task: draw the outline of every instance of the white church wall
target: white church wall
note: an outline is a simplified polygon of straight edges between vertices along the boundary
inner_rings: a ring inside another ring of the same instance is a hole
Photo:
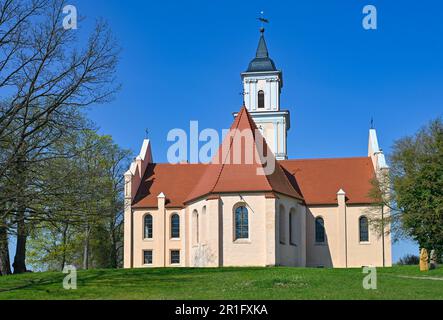
[[[339,258],[336,246],[338,246],[338,231],[339,227],[338,222],[338,206],[309,206],[307,210],[306,221],[306,265],[309,267],[330,267],[337,266]],[[325,243],[316,243],[315,238],[315,219],[320,217],[324,220],[325,232]]]
[[[186,227],[187,233],[187,240],[186,247],[188,251],[186,266],[195,267],[218,267],[219,265],[219,199],[214,198],[209,200],[204,199],[190,204],[186,209],[188,220]]]
[[[131,207],[132,202],[140,185],[143,176],[148,165],[153,162],[153,158],[152,154],[150,141],[146,138],[143,142],[140,153],[131,164],[129,170],[124,175],[124,198],[125,196],[124,205],[124,252],[123,256],[124,264],[124,268],[133,268],[134,254],[132,246],[133,226],[132,208]]]
[[[223,195],[221,198],[221,203],[223,215],[222,226],[223,259],[222,260],[223,266],[266,266],[268,263],[267,252],[269,248],[267,246],[267,238],[266,229],[267,225],[266,216],[266,211],[267,200],[264,195],[246,194],[240,196],[236,193],[231,195]],[[249,218],[249,239],[242,239],[236,240],[235,237],[234,211],[236,206],[244,204],[248,210]]]
[[[338,206],[329,205],[327,206],[309,206],[306,218],[306,241],[307,259],[306,264],[310,267],[334,267],[338,268],[351,267],[360,267],[370,265],[379,267],[383,266],[383,244],[382,239],[373,228],[369,227],[369,242],[361,243],[359,240],[359,218],[363,215],[374,214],[374,211],[370,210],[368,206],[360,205],[346,205],[346,244],[343,234],[344,227],[340,224],[339,210]],[[324,221],[326,239],[325,243],[315,243],[315,218],[322,217]],[[385,236],[385,266],[391,266],[391,245],[390,236]]]
[[[304,214],[299,201],[279,194],[276,206],[276,215],[279,222],[277,224],[277,230],[278,238],[276,255],[277,257],[277,264],[284,266],[305,266],[305,240],[304,242],[305,234],[305,227],[306,229]],[[283,211],[284,216],[283,223],[280,223],[280,215]],[[281,241],[280,232],[284,232],[284,242]],[[291,213],[293,217],[292,227],[290,221],[290,217]],[[283,226],[283,231],[279,228]],[[292,233],[292,239],[291,236],[291,231]]]
[[[359,220],[361,216],[371,217],[369,215],[381,214],[381,210],[369,210],[367,206],[359,206],[347,205],[347,230],[348,240],[347,244],[348,258],[348,267],[376,266],[383,267],[383,239],[372,226],[369,227],[369,242],[360,242],[359,225]],[[391,251],[391,245],[390,236],[384,236],[385,258],[385,266],[392,266]]]
[[[154,209],[134,210],[133,215],[133,267],[137,268],[148,267],[156,267],[185,266],[185,257],[186,253],[185,246],[185,213],[183,209],[168,209],[164,210]],[[180,238],[171,238],[171,218],[173,214],[178,214],[180,218]],[[151,215],[153,219],[153,235],[152,239],[144,239],[144,219],[147,214]],[[180,263],[172,265],[170,259],[170,250],[180,250]],[[151,265],[145,265],[143,259],[143,252],[146,250],[152,250],[153,262]]]

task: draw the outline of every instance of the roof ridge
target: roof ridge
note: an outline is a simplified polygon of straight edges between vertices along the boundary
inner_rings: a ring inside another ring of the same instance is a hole
[[[274,191],[295,198],[301,198],[300,194],[295,190],[282,168],[276,159],[274,154],[269,147],[265,139],[258,130],[257,125],[244,105],[233,122],[229,132],[220,145],[217,154],[213,157],[212,161],[193,189],[190,191],[186,201],[188,202],[208,194],[222,192],[229,190],[234,192],[245,191],[255,191],[259,190],[268,191]],[[252,152],[252,163],[244,163],[243,160],[239,163],[233,163],[229,161],[232,156],[234,160],[238,157],[234,152],[241,152],[241,159],[250,159],[250,155],[246,158],[245,152]],[[243,147],[242,138],[245,131],[252,136],[252,140],[246,139],[247,146]],[[272,159],[274,162],[271,173],[266,172],[265,168],[270,164]],[[240,143],[241,150],[233,150],[240,136],[241,139]],[[262,157],[266,151],[268,165],[263,160],[267,160]]]
[[[241,118],[243,114],[241,113],[244,111],[245,107],[244,105],[243,107],[239,114],[238,113],[239,118],[236,124],[234,135],[233,139],[231,139],[228,151],[226,155],[225,154],[225,158],[223,161],[215,182],[210,191],[212,193],[214,190],[219,181],[220,178],[226,162],[227,158],[230,154],[230,152],[232,145],[235,140],[235,136],[237,133],[237,129],[239,125]],[[222,143],[223,145],[223,140]]]
[[[247,119],[251,127],[251,129],[253,128],[255,129],[252,134],[253,134],[253,138],[255,146],[256,146],[256,138],[255,134],[257,133],[256,130],[258,130],[257,126],[255,122],[252,118],[247,110],[244,111],[246,111]],[[260,133],[261,139],[263,139],[263,153],[266,145],[266,153],[270,152],[274,158],[274,159],[276,166],[280,166],[279,165],[275,157],[275,156],[268,146],[266,140]],[[273,187],[270,180],[269,175],[265,174],[265,177],[268,184],[271,189],[273,189]],[[263,165],[261,162],[260,164],[263,169]],[[285,174],[285,178],[287,181],[287,178]],[[275,167],[274,170],[275,172]]]
[[[354,157],[346,157],[328,158],[309,158],[293,159],[279,160],[279,162],[285,162],[304,161],[319,161],[338,160],[343,160],[362,159],[367,159],[371,157],[365,156],[356,156]]]

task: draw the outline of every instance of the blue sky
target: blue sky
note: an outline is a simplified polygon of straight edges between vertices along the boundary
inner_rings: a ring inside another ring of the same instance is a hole
[[[282,109],[290,109],[292,126],[288,136],[288,152],[290,158],[366,156],[369,124],[373,116],[382,149],[389,154],[390,148],[396,139],[413,133],[430,120],[443,114],[443,3],[439,1],[330,1],[267,1],[261,0],[249,1],[169,1],[75,0],[71,2],[86,19],[79,24],[80,32],[89,28],[92,22],[99,17],[106,19],[123,49],[118,74],[122,89],[111,104],[90,108],[89,115],[98,125],[102,134],[111,134],[119,145],[137,152],[148,128],[156,162],[165,162],[169,144],[166,140],[168,130],[175,128],[189,129],[189,120],[198,120],[201,128],[227,129],[233,120],[232,113],[239,110],[242,100],[240,94],[242,90],[240,76],[255,53],[259,35],[257,18],[262,9],[271,22],[266,29],[266,38],[271,56],[283,74]],[[373,32],[362,29],[362,7],[368,4],[376,5],[378,12],[378,29]],[[403,242],[394,246],[394,261],[406,253],[416,253],[417,249],[412,243]]]

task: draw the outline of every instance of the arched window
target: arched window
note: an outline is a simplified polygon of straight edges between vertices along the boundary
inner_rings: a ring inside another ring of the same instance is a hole
[[[287,226],[285,222],[285,210],[283,206],[281,204],[279,212],[279,239],[281,244],[285,244],[286,242],[286,226]]]
[[[180,218],[178,214],[173,214],[171,217],[171,238],[180,238]]]
[[[296,245],[296,212],[294,208],[292,208],[289,215],[290,239],[290,244],[292,245]]]
[[[316,243],[324,243],[325,241],[325,233],[324,222],[323,218],[316,218],[315,221],[315,239]]]
[[[235,239],[248,239],[249,237],[249,229],[248,212],[247,208],[244,206],[239,206],[235,211]]]
[[[200,240],[203,244],[206,240],[207,242],[207,235],[209,234],[208,229],[208,218],[206,212],[206,206],[203,206],[202,211],[200,222],[201,226],[201,233]]]
[[[148,214],[144,217],[144,238],[147,239],[152,239],[153,237],[153,220],[152,215]]]
[[[265,91],[262,90],[258,91],[258,108],[263,108],[265,107],[265,103],[264,92]]]
[[[192,216],[192,225],[193,229],[192,236],[193,234],[192,241],[193,245],[197,245],[199,242],[199,215],[197,210],[194,210]]]
[[[368,220],[367,217],[363,216],[359,218],[359,232],[360,242],[368,242],[369,240],[368,224]]]

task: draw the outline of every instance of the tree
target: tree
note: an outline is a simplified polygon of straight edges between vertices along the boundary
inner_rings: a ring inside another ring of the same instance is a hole
[[[7,231],[6,224],[4,221],[0,220],[0,276],[4,275],[8,275],[11,274],[10,262],[9,253],[8,238],[7,240],[8,235]]]
[[[15,234],[17,239],[17,248],[14,260],[14,273],[26,272],[26,241],[34,223],[42,219],[36,204],[46,197],[38,172],[49,159],[67,157],[67,154],[58,154],[53,146],[60,140],[70,135],[72,131],[83,129],[84,122],[79,120],[79,110],[85,106],[110,101],[118,88],[114,78],[119,50],[106,24],[98,21],[86,44],[82,46],[77,37],[78,31],[64,29],[62,24],[64,16],[62,11],[66,3],[62,0],[0,0],[0,90],[2,94],[0,101],[0,206],[0,220],[4,227],[0,231],[0,238],[8,240],[8,234]],[[8,258],[0,252],[0,261],[5,262]]]
[[[123,170],[127,167],[129,160],[129,152],[118,147],[109,136],[100,136],[93,130],[84,130],[78,134],[76,138],[63,144],[59,143],[59,149],[65,149],[78,148],[76,156],[63,159],[58,158],[49,162],[47,167],[42,170],[42,181],[46,189],[44,193],[48,195],[41,203],[41,208],[33,208],[41,213],[39,215],[41,223],[31,231],[29,247],[30,261],[32,266],[40,270],[61,270],[67,264],[72,264],[87,269],[92,267],[109,268],[120,267],[122,258],[123,188]],[[52,187],[53,191],[47,189]]]
[[[392,223],[397,234],[397,238],[408,237],[416,241],[421,248],[434,249],[438,252],[440,257],[443,252],[443,124],[442,119],[436,119],[418,131],[415,135],[403,138],[394,143],[392,154],[390,158],[391,170],[374,182],[374,188],[372,194],[373,198],[377,199],[381,204],[390,208],[390,215],[383,220],[374,220],[376,226],[388,223]]]

